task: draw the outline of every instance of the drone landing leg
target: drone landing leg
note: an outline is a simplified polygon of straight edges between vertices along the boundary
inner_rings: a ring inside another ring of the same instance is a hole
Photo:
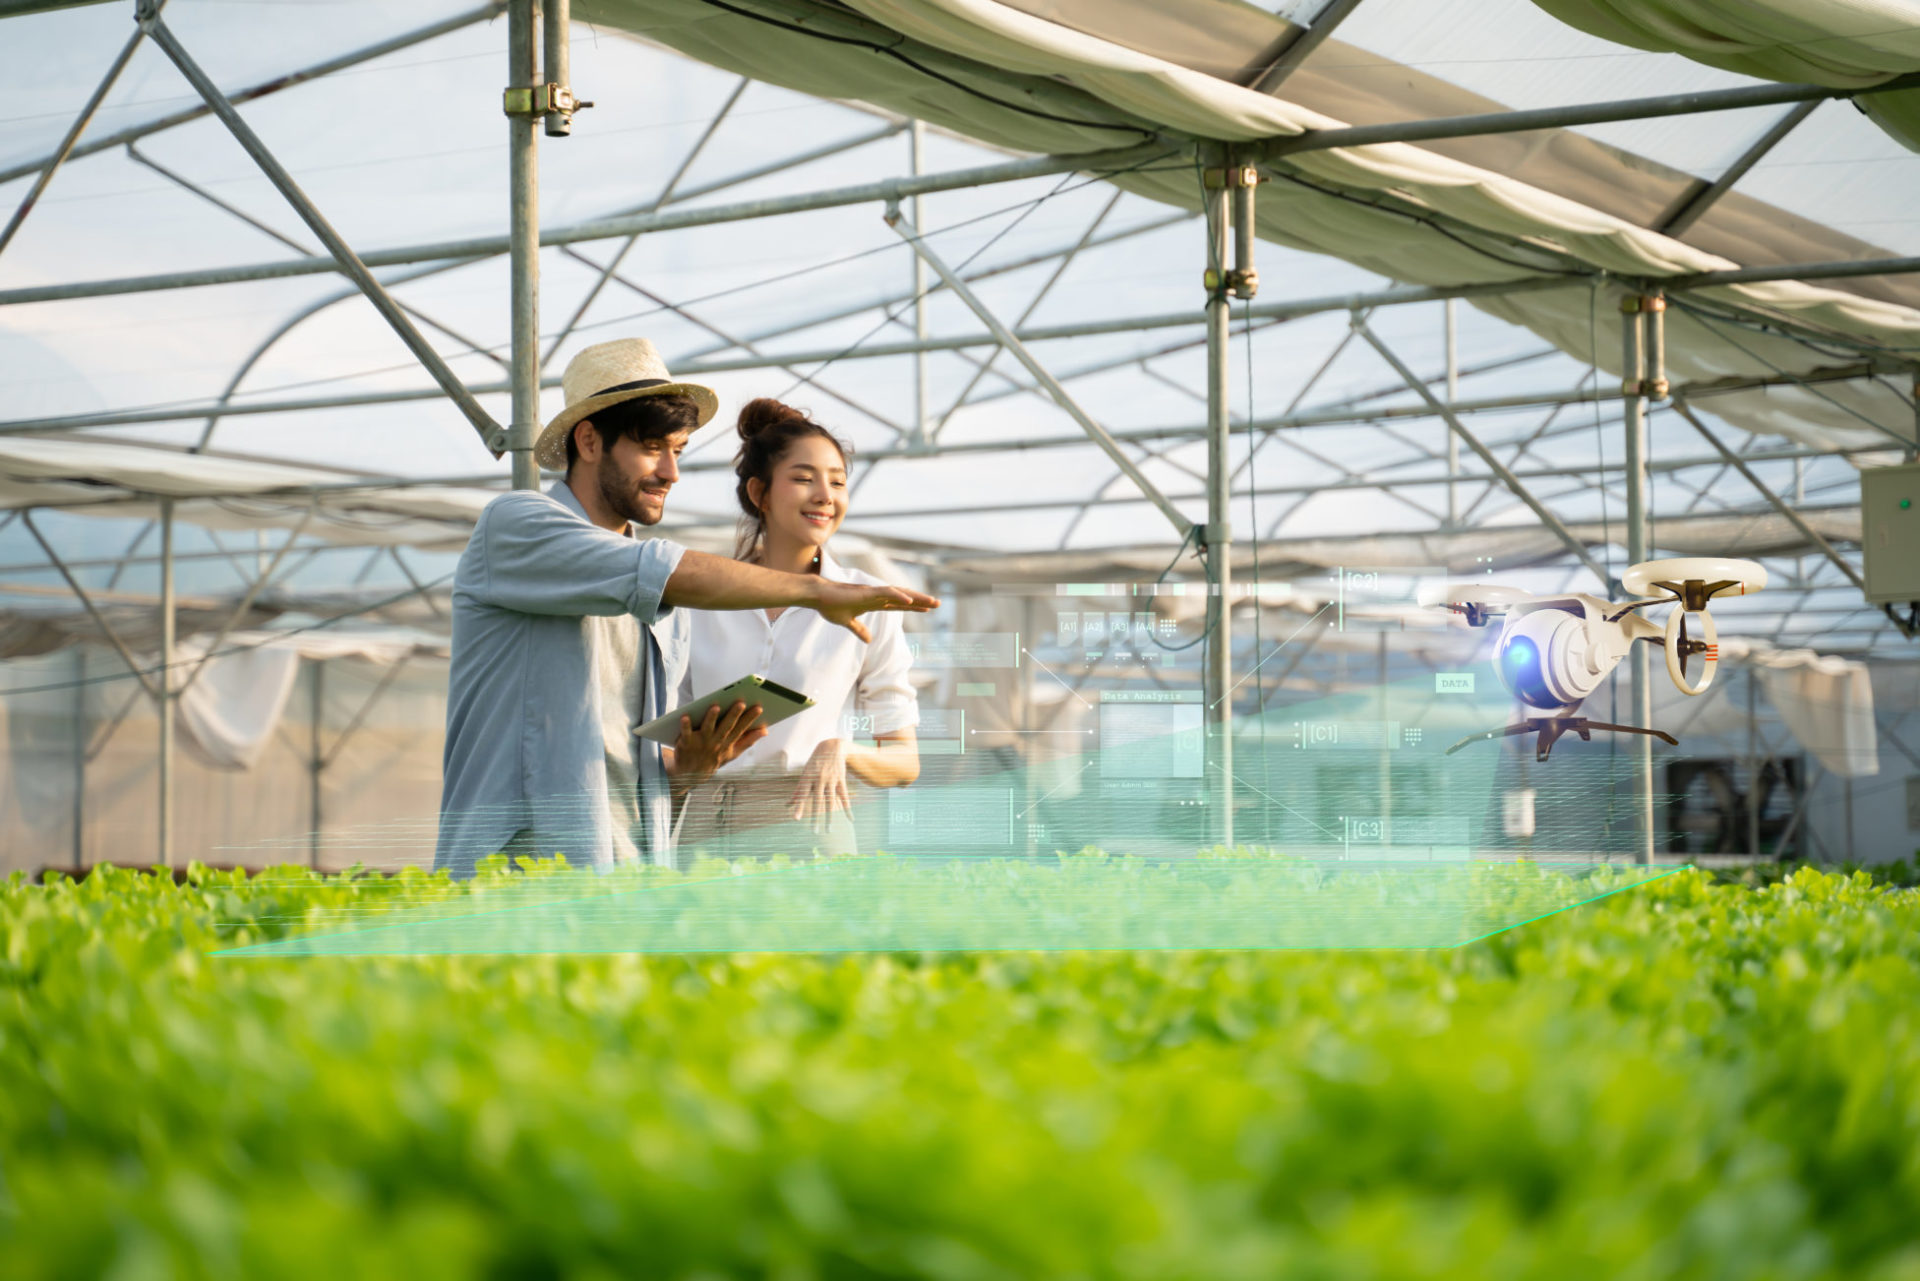
[[[1451,755],[1471,743],[1534,733],[1538,734],[1536,759],[1543,762],[1548,760],[1553,746],[1565,733],[1577,734],[1582,741],[1591,742],[1591,732],[1595,730],[1646,735],[1657,738],[1672,746],[1677,746],[1677,739],[1661,730],[1593,721],[1579,717],[1540,717],[1524,719],[1499,729],[1468,736],[1447,749],[1445,755]]]
[[[1590,721],[1585,723],[1592,729],[1624,733],[1640,734],[1658,738],[1670,746],[1678,746],[1677,739],[1669,733],[1657,729]]]
[[[1452,755],[1469,744],[1482,741],[1487,741],[1509,736],[1517,736],[1533,732],[1539,727],[1531,720],[1513,723],[1503,728],[1470,735],[1447,748],[1443,755]]]
[[[1527,724],[1538,728],[1536,760],[1543,762],[1548,759],[1553,746],[1564,733],[1571,732],[1577,733],[1581,740],[1590,742],[1590,722],[1582,718],[1545,718],[1530,720]]]

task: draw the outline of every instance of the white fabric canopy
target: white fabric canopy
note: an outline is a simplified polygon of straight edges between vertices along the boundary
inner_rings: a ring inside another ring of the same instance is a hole
[[[986,141],[1023,150],[1075,153],[1126,145],[1150,128],[1233,142],[1283,138],[1348,122],[1088,32],[1085,5],[1074,28],[998,0],[849,0],[878,42],[902,36],[993,69],[1073,89],[1080,103],[1020,103],[1000,79],[956,88],[865,45],[818,38],[841,34],[845,11],[790,2],[754,7],[815,20],[809,26],[756,20],[697,0],[589,0],[577,13],[645,36],[717,65],[818,96],[858,98],[945,124]],[[1632,276],[1677,276],[1747,265],[1568,197],[1422,146],[1385,144],[1291,154],[1258,196],[1258,226],[1264,239],[1345,259],[1396,280],[1438,285],[1517,279],[1579,266]],[[1716,396],[1714,411],[1741,427],[1822,447],[1863,447],[1912,433],[1912,402],[1889,384],[1864,378],[1809,390],[1791,387]],[[1726,320],[1674,311],[1667,322],[1668,367],[1676,381],[1811,373],[1859,360]],[[1849,289],[1788,282],[1725,287],[1689,296],[1701,303],[1736,302],[1867,346],[1920,344],[1920,311]],[[1563,289],[1478,300],[1475,306],[1534,331],[1577,358],[1619,374],[1618,292],[1582,278]],[[1197,177],[1191,165],[1169,164],[1112,174],[1116,186],[1169,203],[1197,207]],[[1218,0],[1167,0],[1168,15],[1207,22]],[[1422,210],[1494,236],[1483,244],[1421,218]],[[1626,156],[1607,177],[1628,185],[1641,181]]]
[[[1541,8],[1582,31],[1635,48],[1679,53],[1710,66],[1776,81],[1816,83],[1833,87],[1862,88],[1920,69],[1920,4],[1910,0],[1534,0]],[[1920,91],[1908,90],[1859,99],[1867,114],[1904,145],[1920,151]]]

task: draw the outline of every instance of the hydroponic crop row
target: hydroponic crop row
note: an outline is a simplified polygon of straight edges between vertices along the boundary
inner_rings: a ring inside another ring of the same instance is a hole
[[[216,959],[209,950],[275,936],[309,918],[477,892],[419,878],[262,883],[198,870],[188,884],[102,869],[78,884],[5,882],[0,900],[0,1276],[576,1276],[1397,1278],[1746,1277],[1920,1278],[1920,894],[1808,870],[1760,890],[1682,874],[1451,952],[660,956]]]

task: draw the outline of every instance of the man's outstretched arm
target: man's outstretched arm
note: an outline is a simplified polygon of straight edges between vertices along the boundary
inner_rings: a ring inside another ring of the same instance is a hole
[[[787,573],[691,550],[685,552],[668,580],[662,598],[664,605],[716,610],[799,607],[812,608],[829,621],[848,628],[864,641],[871,637],[857,616],[878,609],[925,613],[940,604],[936,597],[901,588],[838,582],[815,575]]]

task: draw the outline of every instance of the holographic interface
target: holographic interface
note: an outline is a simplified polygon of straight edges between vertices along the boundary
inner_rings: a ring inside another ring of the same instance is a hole
[[[1321,948],[1454,946],[1647,881],[1655,870],[1630,865],[1638,840],[1636,755],[1609,741],[1568,741],[1546,762],[1512,738],[1448,750],[1508,723],[1516,700],[1491,667],[1499,637],[1430,602],[1459,576],[1442,567],[1334,568],[1234,588],[1232,679],[1208,702],[1205,583],[1153,581],[942,584],[943,608],[910,626],[919,775],[906,787],[850,786],[852,809],[829,822],[750,814],[681,830],[675,848],[646,866],[587,870],[565,842],[520,854],[569,857],[572,871],[489,880],[454,908],[395,895],[390,913],[309,926],[296,936],[227,955],[399,952],[809,951],[1031,948]],[[363,831],[368,866],[421,840],[422,830]],[[848,742],[874,747],[874,720],[855,703],[840,719]],[[1526,665],[1520,636],[1497,659]]]

